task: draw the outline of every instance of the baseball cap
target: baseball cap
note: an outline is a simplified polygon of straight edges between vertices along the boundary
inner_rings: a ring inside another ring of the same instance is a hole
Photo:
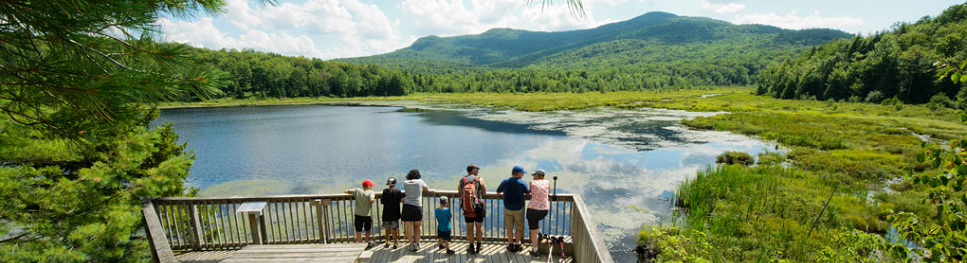
[[[448,197],[446,196],[441,196],[440,199],[440,201],[438,202],[443,203],[447,203],[448,199]]]
[[[523,167],[519,166],[514,166],[512,170],[512,173],[522,172],[526,174],[527,173],[524,169]]]
[[[468,171],[470,169],[480,169],[480,167],[474,164],[469,164],[467,167]]]
[[[539,175],[544,176],[546,174],[544,170],[542,169],[538,169],[531,175]]]
[[[363,187],[370,187],[375,186],[375,183],[370,180],[367,179],[363,181],[362,184]]]
[[[391,177],[387,179],[386,184],[387,185],[396,185],[397,183],[397,179],[395,177]]]

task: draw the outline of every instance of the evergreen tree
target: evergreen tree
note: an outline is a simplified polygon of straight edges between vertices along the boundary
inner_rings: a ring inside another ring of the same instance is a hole
[[[158,114],[148,108],[155,102],[215,95],[223,84],[220,71],[198,66],[189,59],[187,46],[154,42],[155,22],[162,15],[187,16],[199,11],[215,13],[224,3],[220,0],[51,0],[47,1],[3,1],[0,6],[0,153],[0,262],[135,262],[151,260],[146,241],[137,234],[143,223],[139,207],[141,198],[187,194],[183,182],[193,159],[169,125],[150,129],[149,124]]]

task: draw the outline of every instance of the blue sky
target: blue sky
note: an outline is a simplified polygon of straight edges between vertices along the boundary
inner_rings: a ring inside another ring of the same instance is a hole
[[[359,0],[320,0],[280,1],[275,5],[262,5],[248,0],[226,0],[227,4],[222,13],[215,15],[202,14],[189,18],[164,18],[158,21],[165,39],[213,49],[252,49],[296,56],[316,57],[326,59],[363,56],[385,53],[408,46],[419,37],[430,35],[447,36],[481,33],[491,28],[501,27],[542,31],[556,31],[591,28],[605,24],[629,19],[651,11],[663,11],[685,16],[709,17],[739,24],[765,24],[791,29],[814,28],[833,28],[863,34],[887,29],[897,21],[913,22],[924,16],[935,16],[951,5],[965,3],[960,0],[824,0],[798,1],[772,0],[583,0],[587,17],[583,19],[570,15],[562,0],[555,0],[553,4],[542,8],[541,0],[533,0],[531,4],[524,0],[409,0],[387,1]]]

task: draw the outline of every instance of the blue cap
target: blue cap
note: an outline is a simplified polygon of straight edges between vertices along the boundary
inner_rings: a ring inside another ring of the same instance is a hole
[[[527,173],[524,169],[523,167],[519,166],[514,166],[512,171],[512,175],[513,173],[522,172],[526,174]]]

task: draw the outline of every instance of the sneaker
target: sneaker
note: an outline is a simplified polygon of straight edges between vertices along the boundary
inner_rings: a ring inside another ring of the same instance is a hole
[[[392,247],[393,251],[394,250],[398,248],[398,244],[394,243]]]
[[[418,251],[418,245],[414,244],[415,245],[411,245],[410,250],[410,251],[414,252]]]
[[[476,247],[479,249],[477,250],[482,249],[483,246],[482,245],[479,241],[478,243],[477,241],[476,246]]]
[[[364,250],[368,250],[372,248],[374,245],[374,243],[370,242],[368,243],[367,244],[367,245]]]
[[[533,249],[529,252],[531,256],[537,256],[539,255],[539,251],[535,248],[536,249]]]
[[[445,247],[443,244],[438,244],[438,249],[442,250],[446,248]]]
[[[472,255],[475,254],[476,254],[476,252],[474,248],[474,244],[473,246],[472,242],[469,246],[468,244],[467,253]]]
[[[387,249],[391,247],[390,243],[388,242],[387,241],[384,245],[384,248],[388,248]]]
[[[452,255],[455,254],[455,251],[450,249],[447,249],[446,252],[446,254]]]
[[[507,251],[511,252],[515,252],[516,247],[515,244],[508,244],[506,247]]]

